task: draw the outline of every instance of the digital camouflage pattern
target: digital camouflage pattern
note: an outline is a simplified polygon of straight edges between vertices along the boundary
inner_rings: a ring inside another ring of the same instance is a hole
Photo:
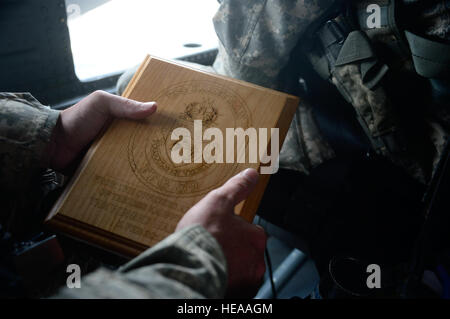
[[[367,60],[359,61],[357,60],[334,66],[331,71],[331,82],[335,84],[354,107],[374,145],[375,149],[379,148],[380,153],[398,165],[405,168],[408,173],[425,184],[430,179],[442,152],[448,135],[449,122],[445,123],[442,115],[449,112],[446,107],[436,105],[429,97],[420,108],[431,111],[423,112],[422,122],[424,135],[429,134],[427,139],[413,137],[400,124],[399,117],[410,116],[397,110],[402,105],[395,105],[383,86],[368,82],[365,78],[368,73]],[[416,0],[412,1],[404,1],[402,7],[397,1],[395,11],[401,11],[405,17],[400,25],[397,21],[385,23],[379,29],[368,29],[360,23],[360,27],[372,41],[372,46],[387,47],[391,49],[389,56],[380,52],[372,66],[378,65],[383,61],[388,61],[390,72],[398,78],[396,91],[400,93],[409,84],[401,79],[406,77],[417,78],[413,63],[412,54],[408,49],[406,42],[402,43],[398,35],[405,30],[413,31],[430,39],[449,40],[450,36],[449,27],[450,1],[431,1],[427,2]],[[354,5],[356,12],[365,10],[373,1],[359,1]],[[378,1],[378,3],[389,6],[390,1]],[[403,92],[403,94],[417,94],[417,92]],[[424,89],[419,95],[426,96]],[[404,99],[400,103],[411,103]]]
[[[102,267],[90,275],[82,278],[82,287],[78,289],[64,288],[52,298],[175,298],[180,299],[203,298],[224,298],[227,279],[224,256],[215,239],[201,226],[193,226],[175,233],[123,266],[117,271],[112,271]]]
[[[214,65],[216,72],[275,89],[286,90],[283,83],[291,83],[297,79],[282,78],[296,74],[282,73],[284,68],[289,68],[295,58],[291,56],[297,45],[306,49],[309,45],[311,25],[326,14],[338,1],[309,1],[305,0],[291,1],[253,1],[223,0],[219,11],[214,18],[214,23],[219,39],[219,53]],[[312,108],[303,99],[287,136],[280,155],[280,166],[298,170],[308,174],[311,168],[334,156],[333,151],[322,136],[309,109]],[[365,122],[370,133],[375,136],[396,128],[389,109],[393,107],[383,90],[368,88],[362,80],[359,68],[356,64],[349,64],[338,68],[337,73],[330,78],[332,83],[342,82],[340,88],[347,89],[350,96],[346,96]],[[414,26],[414,30],[428,37],[438,37],[442,40],[449,39],[450,1],[403,0],[400,7],[407,27]],[[424,182],[430,178],[431,167],[425,168],[407,153],[392,153],[385,149],[384,154],[407,169],[411,175]],[[443,126],[431,117],[427,122],[433,158],[430,162],[437,163],[447,133]],[[382,32],[370,34],[373,40],[391,42],[393,34],[386,28]],[[412,69],[411,58],[398,57],[404,70]],[[356,6],[365,1],[354,1]],[[379,1],[379,3],[389,3],[389,1]]]
[[[309,50],[311,38],[316,37],[310,34],[317,21],[321,21],[340,1],[320,0],[276,0],[272,1],[256,0],[219,0],[221,6],[213,20],[219,41],[219,52],[213,67],[210,71],[278,90],[289,91],[286,83],[295,83],[297,74],[293,72],[282,72],[294,68],[295,56],[291,56],[297,46]],[[312,168],[335,156],[334,152],[320,132],[312,114],[313,106],[303,98],[287,135],[280,154],[280,166],[308,174]],[[351,94],[344,94],[348,101],[353,104],[364,123],[364,129],[374,137],[382,135],[389,131],[399,131],[392,114],[393,106],[383,89],[371,90],[362,80],[359,71],[355,72],[355,67],[359,69],[358,63],[337,67],[338,72],[328,79],[342,91],[346,91],[345,85]],[[396,2],[396,10],[403,10],[403,27],[428,37],[443,40],[450,40],[450,0],[402,0]],[[364,30],[372,41],[390,46],[397,56],[389,57],[392,69],[412,72],[414,68],[408,48],[403,46],[388,24],[379,29]],[[412,175],[423,182],[429,179],[432,169],[414,159],[409,153],[390,152],[385,146],[381,153],[387,156],[394,162],[403,166]],[[428,124],[430,140],[433,145],[434,151],[432,162],[436,164],[447,135],[446,130],[441,124],[429,119]],[[384,5],[390,4],[389,0],[375,1],[353,1],[354,10],[366,10],[368,4],[377,3]],[[136,70],[130,70],[119,81],[119,93],[122,92]],[[437,108],[435,118],[448,117],[447,111]],[[403,145],[397,145],[396,149],[404,149]],[[395,20],[393,26],[398,27]]]
[[[284,84],[291,82],[281,70],[289,67],[295,57],[290,56],[296,46],[303,44],[312,24],[322,17],[338,1],[324,0],[222,0],[220,8],[213,20],[219,40],[219,54],[213,66],[215,72],[275,89],[286,90]],[[60,291],[59,297],[174,297],[223,297],[226,280],[225,261],[217,242],[202,228],[195,227],[172,236],[146,252],[117,272],[102,269],[86,278],[84,289]],[[59,113],[42,106],[29,95],[2,93],[0,97],[0,176],[2,188],[18,191],[23,190],[45,162],[44,151]],[[321,135],[312,115],[312,107],[302,100],[282,149],[280,166],[298,170],[307,174],[314,167],[334,156],[334,152]],[[405,16],[414,32],[444,41],[449,39],[449,0],[402,0]],[[344,83],[354,100],[353,104],[369,123],[373,121],[374,128],[380,129],[376,116],[384,117],[383,101],[386,97],[381,91],[368,92],[361,80],[359,70],[350,64],[338,69],[334,76],[349,79]],[[448,135],[448,123],[437,120],[436,114],[440,114],[440,119],[449,119],[448,113],[438,107],[425,119],[435,164],[443,144]],[[122,79],[119,88],[124,88],[129,78]],[[376,101],[369,109],[365,101]],[[421,180],[419,174],[411,173]]]
[[[413,12],[408,26],[414,31],[427,36],[431,38],[450,41],[450,0],[429,0],[425,1],[421,0],[403,0],[406,8],[411,12]]]
[[[388,141],[384,142],[383,138],[398,138],[400,129],[397,124],[392,110],[393,106],[383,88],[370,89],[364,83],[357,64],[350,64],[342,66],[336,67],[332,76],[332,82],[341,87],[345,91],[367,131],[367,135],[371,137],[374,148],[378,148],[379,153],[387,157],[394,163],[403,168],[411,175],[423,183],[427,181],[431,173],[409,154],[408,151],[401,141]],[[439,147],[439,152],[444,148],[444,137],[441,136],[442,140],[435,146]],[[380,140],[378,145],[377,137]],[[438,154],[436,160],[440,157]]]
[[[227,280],[226,261],[219,244],[203,227],[193,226],[170,236],[128,263],[116,272],[101,268],[82,279],[82,289],[62,290],[54,298],[147,298],[151,297],[166,298],[220,298],[224,297]],[[38,223],[32,212],[40,201],[43,194],[39,188],[40,175],[49,173],[44,170],[48,162],[45,152],[60,113],[42,105],[28,93],[0,93],[0,173],[1,185],[0,204],[2,208],[0,215],[1,224],[11,231],[11,223],[28,226],[32,221]],[[18,234],[13,231],[13,236]]]
[[[297,43],[314,21],[326,13],[337,1],[323,0],[302,0],[298,1],[284,0],[265,1],[261,0],[224,0],[213,20],[220,44],[219,55],[214,65],[215,70],[219,73],[238,78],[264,86],[276,89],[283,89],[279,84],[279,73],[288,64],[291,53]]]
[[[30,185],[32,177],[38,173],[43,165],[45,168],[45,151],[50,139],[51,133],[59,116],[59,112],[43,106],[29,94],[25,93],[0,93],[0,184],[3,189],[21,190]]]
[[[285,0],[266,1],[262,0],[222,0],[220,9],[213,19],[215,28],[220,42],[219,55],[214,65],[214,69],[219,73],[243,79],[260,85],[277,89],[281,89],[279,76],[280,72],[288,63],[293,49],[314,23],[340,1],[334,0],[299,0],[295,1]],[[434,36],[444,39],[450,39],[450,0],[434,0],[430,1],[418,0],[403,0],[405,8],[404,16],[411,16],[408,24],[420,29],[425,35]],[[367,1],[372,4],[378,1]],[[358,3],[362,1],[354,1]]]
[[[280,153],[280,167],[295,170],[307,174],[315,167],[327,160],[332,158],[336,155],[333,150],[322,136],[314,118],[311,105],[304,99],[299,106],[291,124]]]
[[[8,225],[7,230],[18,236],[29,231],[37,219],[36,213],[43,195],[39,186],[39,178],[46,163],[46,148],[60,112],[58,112],[42,105],[28,93],[0,93],[0,203],[2,208],[0,214],[0,222],[4,227]]]
[[[261,0],[257,1],[224,0],[213,20],[216,32],[219,39],[219,52],[213,67],[217,73],[257,84],[266,87],[286,91],[282,84],[286,81],[281,78],[282,70],[290,63],[291,53],[313,22],[325,14],[337,1],[323,0],[309,0],[295,1],[285,0],[265,1]],[[292,169],[308,174],[312,168],[333,157],[334,153],[326,141],[321,135],[312,115],[311,106],[303,99],[288,132],[280,154],[280,167]]]
[[[288,64],[290,54],[297,42],[315,20],[326,12],[336,1],[324,0],[304,0],[300,1],[282,0],[269,1],[259,0],[224,0],[213,20],[219,40],[219,53],[212,68],[197,65],[197,68],[254,83],[262,86],[280,90],[284,90],[280,76],[281,70]],[[303,100],[290,127],[280,154],[280,167],[292,169],[307,173],[314,167],[334,156],[334,152],[320,134],[311,112],[310,105]],[[122,93],[138,67],[135,67],[124,74],[118,81],[118,94]]]

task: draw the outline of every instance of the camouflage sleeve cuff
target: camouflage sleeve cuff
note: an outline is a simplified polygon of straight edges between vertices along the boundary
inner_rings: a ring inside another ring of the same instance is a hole
[[[226,261],[219,244],[203,227],[196,225],[173,234],[153,247],[147,250],[115,272],[103,268],[87,276],[81,283],[81,289],[63,289],[55,298],[176,298],[180,299],[201,298],[223,298],[225,293],[227,280]]]
[[[29,185],[33,176],[46,164],[42,162],[44,153],[51,137],[52,131],[55,126],[59,116],[59,112],[42,105],[28,93],[0,93],[0,177],[1,183],[7,190],[15,190],[22,189]]]

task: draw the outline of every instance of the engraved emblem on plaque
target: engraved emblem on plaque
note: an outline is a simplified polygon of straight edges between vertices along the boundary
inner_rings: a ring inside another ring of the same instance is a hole
[[[145,129],[141,126],[137,126],[130,138],[128,146],[128,156],[131,169],[140,182],[152,190],[161,194],[171,196],[175,195],[188,197],[206,193],[219,186],[234,175],[236,164],[208,164],[203,161],[196,161],[194,157],[194,146],[191,142],[192,162],[176,164],[171,159],[171,151],[175,144],[183,141],[171,141],[171,134],[174,129],[180,127],[188,129],[194,137],[194,120],[201,120],[203,132],[208,128],[213,127],[221,128],[225,132],[225,127],[246,129],[251,126],[251,116],[244,100],[237,94],[229,89],[207,81],[188,81],[171,86],[163,90],[157,96],[156,101],[161,105],[173,103],[183,103],[183,111],[175,115],[169,120],[170,124],[161,129],[155,136],[145,136]],[[221,177],[213,181],[204,177],[212,174]]]

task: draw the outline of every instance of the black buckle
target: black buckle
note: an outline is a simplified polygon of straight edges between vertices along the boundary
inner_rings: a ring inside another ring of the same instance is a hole
[[[324,48],[328,48],[333,45],[342,45],[345,41],[347,37],[349,32],[346,32],[343,26],[336,22],[333,18],[332,20],[328,20],[318,32],[318,36],[321,41]]]

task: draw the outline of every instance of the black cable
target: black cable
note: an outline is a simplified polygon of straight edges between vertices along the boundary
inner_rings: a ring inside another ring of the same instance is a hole
[[[272,292],[273,296],[273,299],[277,299],[277,294],[275,285],[273,280],[273,276],[271,260],[269,254],[267,246],[265,247],[265,251],[266,261],[268,266],[269,278],[271,285]]]

